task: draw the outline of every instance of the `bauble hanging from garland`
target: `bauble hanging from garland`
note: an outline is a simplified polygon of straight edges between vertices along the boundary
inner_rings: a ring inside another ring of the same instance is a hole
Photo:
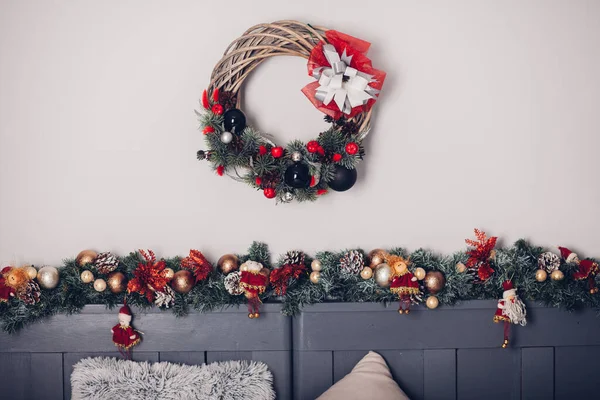
[[[239,267],[239,261],[236,255],[232,254],[226,254],[218,259],[217,265],[220,271],[224,274],[228,274],[238,269]]]
[[[440,292],[444,288],[446,281],[446,279],[442,272],[438,271],[428,271],[424,279],[424,283],[429,293],[434,295]]]
[[[109,289],[112,293],[117,294],[121,293],[125,291],[127,287],[127,279],[125,275],[121,272],[115,271],[117,272],[111,272],[108,276],[107,281],[107,285]]]
[[[45,289],[54,289],[58,284],[60,279],[58,270],[54,267],[50,266],[44,266],[38,271],[37,280],[40,286]]]
[[[92,264],[95,262],[96,258],[98,255],[98,253],[92,250],[83,250],[77,255],[76,260],[76,264],[81,267],[88,264]]]
[[[180,270],[175,273],[173,278],[171,282],[171,287],[178,293],[185,294],[190,292],[194,285],[195,280],[192,274],[189,270]]]

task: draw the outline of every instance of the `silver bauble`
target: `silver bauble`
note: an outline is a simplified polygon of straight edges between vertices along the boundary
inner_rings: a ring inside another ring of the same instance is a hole
[[[388,287],[390,284],[390,280],[392,273],[391,267],[386,263],[382,263],[377,266],[374,273],[375,282],[381,287]]]
[[[302,160],[303,157],[301,153],[296,151],[292,153],[291,157],[294,162],[298,162]]]
[[[59,279],[59,273],[57,268],[50,266],[46,266],[41,268],[38,272],[37,277],[38,282],[41,287],[45,289],[54,289],[58,285]]]
[[[292,193],[291,192],[288,192],[284,193],[282,200],[287,203],[292,201],[294,197]]]
[[[220,139],[222,143],[229,144],[233,139],[233,134],[230,132],[226,131],[221,134]]]

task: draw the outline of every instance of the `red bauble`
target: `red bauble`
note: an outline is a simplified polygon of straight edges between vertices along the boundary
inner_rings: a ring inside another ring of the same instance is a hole
[[[342,158],[342,155],[338,153],[336,153],[332,156],[332,160],[335,162],[339,162]]]
[[[223,167],[225,166],[219,165],[216,170],[216,171],[219,176],[223,176],[225,168]]]
[[[321,146],[319,146],[317,150],[317,153],[322,156],[324,156],[325,152],[324,148]]]
[[[258,176],[257,176],[255,180],[256,185],[259,186],[260,186],[262,182],[262,178]]]
[[[317,195],[323,195],[327,193],[327,190],[325,189],[318,189],[317,191]]]
[[[276,192],[274,188],[265,188],[263,191],[265,197],[269,198],[270,199],[274,198],[276,196]]]
[[[309,153],[313,153],[317,152],[320,146],[318,142],[316,141],[309,141],[306,146]]]
[[[350,155],[354,155],[358,153],[359,149],[359,146],[355,143],[353,142],[351,142],[347,144],[345,148],[346,153]]]
[[[266,155],[268,151],[266,147],[267,146],[261,145],[259,147],[259,155]]]
[[[279,158],[283,156],[283,148],[278,146],[271,149],[271,155],[275,158]]]
[[[214,114],[218,115],[222,115],[224,111],[223,106],[220,104],[214,104],[211,109]]]
[[[206,126],[203,130],[202,133],[206,135],[207,134],[215,132],[215,131],[214,127],[210,126]]]

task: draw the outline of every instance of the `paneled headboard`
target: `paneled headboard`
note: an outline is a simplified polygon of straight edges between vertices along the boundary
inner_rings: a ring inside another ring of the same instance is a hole
[[[496,305],[495,301],[470,301],[454,307],[432,310],[416,307],[410,315],[398,315],[395,308],[371,303],[328,303],[311,306],[294,318],[282,316],[279,304],[265,304],[259,320],[248,319],[244,307],[203,314],[193,312],[187,317],[176,319],[172,313],[153,309],[146,311],[135,310],[134,326],[145,333],[143,343],[134,350],[134,360],[169,361],[192,364],[233,359],[252,359],[266,362],[273,372],[278,399],[313,399],[346,374],[369,349],[383,354],[401,388],[413,399],[566,399],[593,398],[597,392],[597,379],[600,368],[600,320],[594,309],[570,313],[533,304],[528,305],[529,325],[512,329],[510,349],[500,349],[503,335],[502,325],[492,323],[492,318]],[[111,341],[110,328],[116,323],[117,311],[98,306],[86,306],[80,314],[70,316],[60,315],[28,327],[15,335],[0,334],[0,384],[7,399],[70,399],[70,375],[73,364],[83,357],[98,355],[119,355]]]

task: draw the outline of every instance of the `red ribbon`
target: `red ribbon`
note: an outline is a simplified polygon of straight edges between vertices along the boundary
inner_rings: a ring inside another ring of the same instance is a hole
[[[324,33],[327,41],[334,46],[339,55],[346,51],[347,55],[352,57],[351,62],[349,66],[359,71],[373,76],[374,81],[369,84],[370,87],[381,90],[386,76],[386,72],[373,68],[371,61],[366,55],[371,43],[334,30],[329,30]],[[315,98],[316,89],[319,87],[319,82],[312,82],[304,87],[302,91],[313,104],[319,110],[335,119],[341,118],[344,114],[339,109],[336,103],[332,101],[327,105]],[[323,52],[323,48],[324,42],[321,42],[312,49],[307,65],[308,69],[308,74],[312,76],[315,69],[321,67],[331,67]],[[370,110],[370,109],[377,100],[374,98],[369,100],[365,105],[354,107],[346,117],[350,118],[360,113]]]

